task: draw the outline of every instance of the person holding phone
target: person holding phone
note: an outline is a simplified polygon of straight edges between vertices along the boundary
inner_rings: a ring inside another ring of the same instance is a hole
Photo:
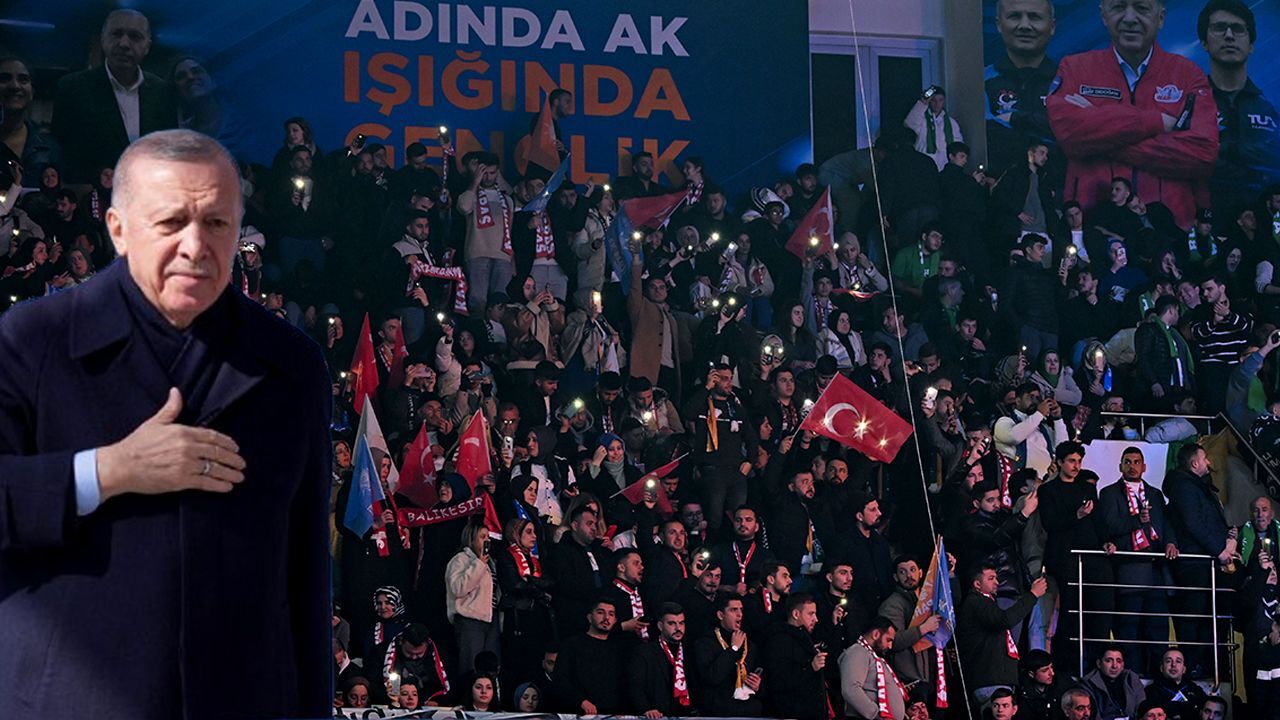
[[[473,670],[475,656],[482,651],[500,652],[500,639],[497,609],[501,594],[496,567],[491,555],[491,542],[487,528],[480,521],[465,525],[462,535],[462,548],[450,561],[446,569],[446,593],[447,615],[455,630],[458,646],[458,671],[464,674]]]

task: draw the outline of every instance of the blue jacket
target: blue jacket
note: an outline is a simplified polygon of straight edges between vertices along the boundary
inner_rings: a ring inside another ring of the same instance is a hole
[[[171,372],[162,367],[137,321],[126,292],[139,293],[121,259],[82,286],[12,307],[0,322],[0,499],[0,717],[75,717],[91,707],[94,717],[148,720],[327,716],[333,711],[328,509],[331,456],[328,432],[330,384],[319,346],[230,287],[196,321]],[[190,492],[110,497],[89,515],[76,516],[73,453],[117,442],[157,412],[173,384],[183,390],[182,424],[212,428],[234,438],[247,465],[244,482],[228,493]]]
[[[1219,156],[1211,181],[1212,201],[1223,217],[1233,216],[1237,208],[1255,200],[1263,187],[1280,175],[1280,113],[1250,79],[1244,88],[1233,95],[1213,86],[1213,94],[1218,108]],[[1259,229],[1269,229],[1267,218],[1258,217]]]

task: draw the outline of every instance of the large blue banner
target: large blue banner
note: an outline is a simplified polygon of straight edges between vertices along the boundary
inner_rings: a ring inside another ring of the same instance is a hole
[[[643,3],[602,3],[597,0],[519,1],[498,4],[372,0],[303,0],[199,2],[195,0],[140,0],[126,4],[149,16],[155,40],[147,68],[163,76],[178,53],[192,53],[205,62],[238,121],[228,139],[238,154],[266,163],[281,145],[281,123],[293,114],[307,117],[323,150],[339,148],[360,132],[390,148],[398,163],[407,144],[420,140],[439,158],[438,126],[449,126],[460,153],[481,148],[499,152],[510,172],[533,116],[551,89],[560,86],[574,92],[574,114],[560,122],[576,183],[629,172],[628,154],[641,150],[652,152],[666,183],[680,182],[676,162],[688,155],[703,156],[710,177],[735,191],[768,180],[810,158],[807,6],[801,1],[757,7],[732,0],[649,0]],[[40,67],[83,68],[104,14],[102,3],[13,0],[4,12],[10,36],[4,42]]]

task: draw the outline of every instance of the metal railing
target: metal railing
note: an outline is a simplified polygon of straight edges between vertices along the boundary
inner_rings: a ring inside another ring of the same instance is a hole
[[[1220,417],[1226,418],[1221,415],[1212,416],[1124,412],[1117,412],[1103,411],[1098,414],[1104,418],[1115,418],[1134,419],[1138,420],[1138,432],[1141,437],[1145,438],[1147,427],[1147,421],[1152,421],[1153,425],[1161,421],[1171,419],[1183,419],[1190,422],[1201,421],[1205,423],[1206,430],[1203,434],[1209,435],[1213,434],[1214,422]]]
[[[1077,637],[1071,639],[1078,641],[1080,678],[1085,674],[1085,656],[1084,647],[1086,642],[1103,643],[1116,642],[1111,638],[1094,638],[1085,636],[1084,621],[1086,614],[1191,619],[1209,619],[1212,627],[1212,642],[1178,640],[1178,646],[1206,646],[1212,648],[1214,687],[1221,685],[1221,670],[1218,649],[1224,646],[1228,651],[1229,659],[1228,663],[1234,688],[1235,682],[1235,652],[1233,615],[1218,616],[1218,592],[1235,592],[1230,588],[1218,588],[1216,557],[1208,555],[1179,553],[1175,561],[1208,561],[1210,582],[1208,587],[1177,585],[1139,585],[1123,583],[1088,583],[1084,581],[1084,561],[1086,556],[1121,557],[1139,558],[1154,562],[1166,558],[1162,553],[1123,551],[1107,552],[1103,550],[1073,549],[1077,562],[1077,580],[1067,584],[1076,588]],[[1181,592],[1210,592],[1210,614],[1180,613],[1151,613],[1110,610],[1086,610],[1084,604],[1086,588],[1173,590]],[[1142,645],[1170,645],[1169,641],[1125,639],[1121,642]],[[1227,643],[1219,643],[1219,621],[1227,621]]]
[[[1252,465],[1255,480],[1263,484],[1273,498],[1280,496],[1280,477],[1266,460],[1261,457],[1253,447],[1246,434],[1239,429],[1224,415],[1220,415],[1224,426],[1237,438],[1237,445],[1246,448],[1248,452],[1248,457],[1241,457]]]

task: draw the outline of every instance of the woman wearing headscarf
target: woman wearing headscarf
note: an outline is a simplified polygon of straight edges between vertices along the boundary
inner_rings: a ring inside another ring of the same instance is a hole
[[[515,680],[537,676],[544,653],[552,638],[552,620],[550,608],[550,593],[552,582],[544,569],[543,560],[538,553],[540,539],[535,525],[528,519],[514,518],[504,524],[504,549],[494,553],[501,592],[500,608],[503,612],[502,636],[503,658],[502,672],[509,688]]]
[[[514,519],[528,520],[533,526],[535,531],[535,544],[533,550],[534,555],[542,556],[544,548],[549,547],[551,529],[537,508],[538,478],[531,474],[513,477],[504,484],[497,497],[497,513],[500,520],[505,524]]]
[[[513,485],[518,477],[531,476],[538,479],[536,507],[539,515],[544,516],[554,525],[560,525],[563,517],[560,499],[563,492],[577,484],[571,469],[554,455],[557,439],[556,429],[548,426],[539,426],[531,429],[526,437],[527,458],[513,465],[511,476]]]
[[[378,587],[373,596],[373,614],[376,619],[366,636],[364,647],[371,648],[399,634],[410,623],[400,590],[394,586]]]
[[[627,461],[624,444],[620,436],[612,433],[605,433],[600,438],[599,443],[587,467],[587,477],[582,480],[584,489],[600,498],[610,498],[640,479],[641,475],[640,471]]]
[[[1042,397],[1052,397],[1062,405],[1075,406],[1081,403],[1083,395],[1073,377],[1073,369],[1068,366],[1064,367],[1058,352],[1052,349],[1046,349],[1041,354],[1031,380],[1040,388]]]
[[[822,329],[817,341],[820,354],[832,355],[836,360],[838,368],[844,370],[867,364],[867,356],[861,336],[853,327],[852,315],[847,310],[838,309],[828,317],[827,326]]]

